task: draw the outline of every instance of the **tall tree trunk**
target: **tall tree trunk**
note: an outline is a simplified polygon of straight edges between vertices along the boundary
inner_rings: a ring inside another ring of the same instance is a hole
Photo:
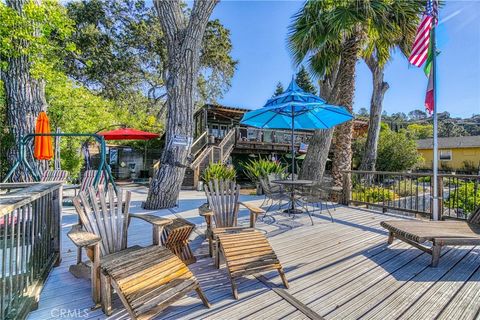
[[[303,162],[300,174],[300,179],[305,179],[320,182],[322,181],[329,152],[333,135],[334,129],[330,129],[320,130],[316,130],[310,139],[307,153]],[[340,61],[331,73],[319,81],[320,89],[320,96],[330,104],[336,104],[337,95],[333,91],[340,67],[341,61]]]
[[[19,154],[19,146],[18,142],[22,136],[34,132],[36,118],[41,111],[46,111],[47,105],[45,95],[45,84],[43,80],[39,79],[35,79],[30,75],[31,64],[27,56],[22,54],[16,57],[6,57],[7,69],[1,73],[5,91],[7,115],[7,122],[9,133],[15,142],[8,152],[7,157],[10,167],[14,164],[18,158]],[[23,5],[29,1],[23,0],[10,0],[5,3],[23,16]],[[26,174],[26,169],[21,167],[16,172],[12,178],[13,181],[28,181],[30,176]],[[35,166],[39,165],[33,158],[31,154],[27,153],[27,161]],[[16,44],[20,50],[29,44],[22,41]],[[36,3],[41,3],[37,0]]]
[[[179,145],[174,143],[174,137],[183,137],[189,140],[193,135],[193,124],[194,96],[198,75],[202,38],[209,18],[218,0],[198,0],[194,3],[190,18],[187,20],[182,10],[181,1],[169,1],[155,0],[155,5],[166,40],[168,56],[168,75],[166,84],[167,96],[167,109],[166,142],[160,162],[160,167],[152,180],[145,205],[145,209],[152,209],[169,208],[175,206],[184,176],[185,170],[188,165],[187,158],[190,152],[190,146]]]
[[[342,63],[339,72],[339,77],[335,83],[334,92],[338,92],[338,97],[337,101],[339,105],[344,106],[348,111],[352,112],[355,87],[355,78],[356,64],[360,47],[360,33],[351,36],[345,40],[344,50],[342,52]],[[332,171],[333,183],[337,186],[342,186],[343,175],[342,171],[350,170],[352,161],[352,151],[351,147],[353,130],[353,120],[340,125],[336,129],[335,134],[334,158],[333,156]],[[351,188],[351,182],[347,180],[347,185],[344,185],[343,188]]]
[[[373,81],[373,90],[371,100],[369,125],[366,144],[365,147],[365,152],[363,156],[360,168],[361,170],[374,171],[376,163],[378,143],[381,125],[382,105],[385,93],[389,88],[388,82],[384,82],[384,66],[379,64],[378,60],[373,55],[370,57],[364,60],[372,73]]]

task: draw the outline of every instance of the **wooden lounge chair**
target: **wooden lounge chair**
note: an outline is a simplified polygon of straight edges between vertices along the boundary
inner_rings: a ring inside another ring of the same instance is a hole
[[[442,247],[446,245],[480,245],[480,208],[471,214],[467,220],[443,221],[428,221],[412,220],[404,221],[382,221],[380,225],[389,231],[388,243],[391,244],[395,238],[403,241],[432,255],[431,267],[436,267],[439,262]],[[431,242],[431,247],[423,244],[428,242]],[[449,217],[444,218],[449,219]]]
[[[169,224],[172,220],[149,215],[141,215],[129,214],[129,207],[131,195],[128,191],[122,206],[122,193],[120,189],[117,195],[110,184],[107,197],[101,184],[97,190],[92,187],[88,189],[88,193],[83,191],[73,201],[76,210],[80,217],[82,225],[73,228],[68,234],[69,238],[79,247],[85,247],[88,255],[92,262],[91,272],[92,290],[92,297],[96,305],[100,303],[105,314],[110,315],[112,310],[111,305],[112,286],[116,291],[119,297],[129,314],[131,319],[150,319],[174,302],[193,290],[198,294],[205,306],[210,306],[199,285],[198,281],[185,264],[169,250],[159,244],[162,231],[164,226]],[[127,247],[128,225],[132,217],[141,219],[151,224],[153,228],[153,245],[145,248],[137,247]]]
[[[234,298],[238,300],[238,291],[235,283],[235,279],[242,276],[267,271],[274,270],[278,271],[286,288],[288,288],[288,282],[282,267],[274,251],[263,233],[255,229],[255,222],[258,215],[264,213],[264,210],[238,201],[240,188],[235,182],[229,181],[210,181],[205,187],[210,210],[204,207],[199,208],[200,214],[204,216],[207,222],[207,235],[210,245],[215,242],[215,264],[218,269],[220,266],[220,255],[224,256],[231,283]],[[241,227],[237,226],[237,220],[240,203],[250,210],[250,227]],[[212,217],[215,224],[214,228],[212,224]]]

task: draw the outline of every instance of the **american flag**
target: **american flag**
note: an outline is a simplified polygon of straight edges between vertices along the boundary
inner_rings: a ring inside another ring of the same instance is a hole
[[[430,40],[430,32],[432,28],[433,24],[437,25],[438,10],[436,0],[428,0],[427,2],[426,9],[424,13],[420,24],[417,30],[417,33],[414,42],[411,54],[409,58],[409,62],[415,66],[419,67],[425,62],[427,58]]]

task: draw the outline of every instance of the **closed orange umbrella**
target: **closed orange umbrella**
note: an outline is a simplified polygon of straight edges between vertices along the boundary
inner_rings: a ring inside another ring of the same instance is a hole
[[[53,158],[53,154],[52,137],[50,136],[35,136],[34,149],[34,157],[39,160],[49,160]],[[38,134],[51,134],[49,120],[45,112],[40,112],[36,122],[35,133]]]

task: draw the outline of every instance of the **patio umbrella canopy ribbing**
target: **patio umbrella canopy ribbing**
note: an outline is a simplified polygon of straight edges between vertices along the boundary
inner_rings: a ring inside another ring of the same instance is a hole
[[[241,123],[248,126],[271,129],[291,129],[292,176],[293,181],[293,172],[295,159],[294,134],[294,130],[305,130],[328,129],[342,123],[353,119],[353,115],[348,112],[344,107],[336,106],[327,104],[326,101],[315,95],[304,91],[296,83],[293,78],[286,91],[282,94],[268,100],[262,108],[248,112],[242,118]]]

